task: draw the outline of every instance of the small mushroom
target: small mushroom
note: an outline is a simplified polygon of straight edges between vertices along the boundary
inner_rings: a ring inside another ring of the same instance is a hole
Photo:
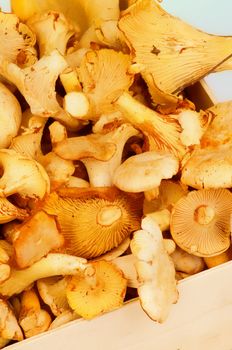
[[[75,27],[70,23],[62,13],[57,12],[53,11],[42,13],[38,13],[28,19],[27,24],[36,35],[37,43],[39,47],[40,57],[45,55],[49,55],[52,51],[56,49],[63,55],[65,55],[67,51],[67,45],[69,40],[76,35],[77,36],[79,29],[77,26]]]
[[[9,196],[13,194],[17,193],[23,198],[30,198],[41,199],[48,193],[50,188],[50,184],[48,176],[46,172],[42,166],[37,162],[27,157],[21,155],[13,150],[9,150],[2,149],[0,152],[0,163],[3,169],[3,174],[0,180],[0,196],[2,197]]]
[[[160,185],[159,188],[159,194],[157,198],[152,200],[153,201],[147,201],[145,197],[143,207],[143,211],[144,215],[158,211],[166,210],[167,208],[170,212],[175,203],[182,197],[185,196],[188,192],[187,186],[186,186],[181,183],[177,181],[169,180],[162,180]]]
[[[157,150],[165,150],[171,152],[181,160],[188,151],[187,147],[181,142],[181,127],[177,119],[169,116],[165,116],[149,108],[138,101],[134,98],[128,93],[124,92],[118,99],[115,104],[123,114],[125,119],[129,122],[135,127],[142,131],[145,137],[145,149],[150,151]]]
[[[107,188],[102,191],[98,188],[86,188],[82,189],[72,188],[59,189],[58,193],[52,193],[47,199],[43,208],[49,215],[55,216],[59,227],[65,239],[64,251],[70,254],[87,258],[95,258],[113,249],[123,242],[132,232],[140,227],[140,218],[141,212],[139,196],[137,202],[136,199],[120,192],[113,188]]]
[[[60,248],[64,243],[64,238],[59,232],[54,218],[42,211],[38,211],[33,215],[28,220],[23,222],[17,229],[17,238],[14,240],[13,245],[15,252],[15,259],[17,264],[19,268],[25,268],[31,265],[45,256],[51,251]]]
[[[18,101],[11,91],[6,87],[0,83],[0,111],[1,109],[0,116],[0,148],[8,148],[12,140],[17,134],[19,130],[22,117],[21,107]]]
[[[4,339],[16,340],[21,341],[19,340],[23,340],[23,335],[19,325],[13,312],[9,304],[5,301],[1,299],[0,300],[0,337]]]
[[[52,322],[49,328],[49,330],[52,330],[62,326],[72,321],[80,318],[80,316],[75,313],[75,312],[70,309],[69,311],[65,311],[61,314],[56,317]]]
[[[3,197],[4,198],[0,198],[0,224],[2,224],[7,223],[16,219],[21,220],[22,220],[28,217],[28,214],[26,210],[19,208],[12,204],[8,199]]]
[[[191,254],[202,257],[208,257],[220,254],[228,249],[230,245],[230,216],[232,212],[232,196],[231,192],[225,189],[213,189],[209,190],[192,191],[186,196],[181,198],[175,205],[172,211],[170,228],[172,236],[179,247]]]
[[[37,283],[37,288],[40,296],[44,303],[48,305],[52,311],[53,315],[58,316],[62,314],[67,311],[71,311],[71,310],[68,303],[66,295],[66,289],[69,281],[69,277],[65,277],[55,276],[56,277],[51,277],[43,279],[38,280]]]
[[[97,261],[88,266],[83,273],[72,277],[67,288],[67,297],[70,307],[79,315],[86,319],[91,319],[96,316],[119,307],[122,306],[126,291],[126,287],[127,283],[120,270],[110,262],[102,261]]]
[[[116,170],[114,174],[113,181],[114,185],[123,191],[132,192],[138,192],[147,191],[157,187],[160,185],[162,179],[167,179],[172,177],[178,172],[179,164],[178,160],[175,156],[168,152],[164,151],[151,151],[135,155],[129,158],[120,165]]]
[[[136,231],[131,242],[131,250],[136,260],[135,266],[137,271],[139,283],[138,290],[141,305],[143,309],[151,319],[161,323],[164,322],[168,315],[172,304],[177,302],[178,296],[178,292],[176,287],[175,272],[174,265],[165,248],[163,241],[162,233],[157,224],[150,218],[144,218],[142,221],[142,230]]]
[[[102,49],[100,50],[87,52],[84,58],[81,62],[81,65],[79,71],[79,77],[80,81],[83,86],[83,91],[87,96],[91,106],[92,112],[90,118],[92,120],[97,120],[101,114],[111,113],[116,110],[113,103],[123,92],[128,90],[133,81],[133,75],[129,74],[129,67],[131,63],[129,56],[122,53],[109,49]]]
[[[23,330],[26,339],[36,335],[43,333],[45,331],[47,331],[51,323],[51,317],[47,311],[42,309],[41,308],[39,299],[34,289],[23,291],[21,299],[21,307],[19,317],[19,323]]]
[[[122,161],[123,151],[126,143],[131,137],[139,135],[139,132],[131,125],[127,123],[124,123],[118,127],[114,128],[111,132],[107,132],[106,134],[99,135],[99,139],[101,139],[103,143],[107,142],[113,144],[116,148],[116,150],[112,157],[107,161],[103,161],[91,158],[82,158],[81,161],[85,166],[88,173],[90,183],[92,187],[108,187],[113,186],[113,177],[116,170],[120,165]]]
[[[203,270],[204,270],[205,266],[204,259],[200,257],[190,254],[178,247],[177,247],[173,253],[170,256],[173,260],[176,271],[178,271],[186,273],[189,275],[195,274]]]
[[[232,149],[231,144],[227,143],[229,144],[219,145],[214,148],[207,148],[197,149],[193,152],[191,156],[184,165],[182,169],[181,182],[186,185],[190,186],[196,189],[211,189],[230,188],[232,185]]]
[[[25,63],[32,58],[30,58],[31,51],[30,50],[34,45],[36,40],[35,35],[25,24],[23,24],[15,14],[9,13],[0,12],[0,50],[1,54],[4,58],[10,62],[20,63],[20,57],[24,57],[23,62],[21,63]],[[36,60],[36,55],[34,54],[34,63]]]
[[[29,267],[21,270],[11,269],[11,273],[10,278],[1,284],[0,285],[0,294],[4,297],[10,297],[16,294],[20,293],[27,288],[34,282],[42,278],[61,275],[69,275],[76,274],[77,272],[86,268],[86,260],[82,258],[71,256],[72,255],[50,253],[45,257],[35,263]]]

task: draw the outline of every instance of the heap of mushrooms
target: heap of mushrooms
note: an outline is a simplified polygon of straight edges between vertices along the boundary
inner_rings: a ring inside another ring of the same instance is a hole
[[[231,259],[232,185],[232,101],[221,103],[204,110],[197,110],[193,102],[187,99],[185,88],[213,71],[231,69],[231,37],[222,37],[201,32],[164,11],[160,4],[152,0],[125,1],[121,0],[106,0],[103,8],[101,0],[50,1],[28,0],[12,0],[13,14],[0,13],[0,349],[9,343],[31,337],[79,318],[89,319],[122,306],[124,301],[138,296],[143,309],[152,320],[160,323],[165,321],[172,309],[172,304],[178,302],[178,280],[222,263]]]

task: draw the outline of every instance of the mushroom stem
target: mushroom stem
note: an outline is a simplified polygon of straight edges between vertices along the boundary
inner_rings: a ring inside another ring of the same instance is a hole
[[[196,221],[197,222],[201,225],[207,225],[213,220],[215,216],[215,212],[213,208],[209,206],[205,205],[202,205],[197,208],[194,213],[194,217]]]
[[[89,286],[94,289],[97,285],[96,270],[93,266],[89,265],[91,266],[88,266],[85,270],[84,275],[85,273],[85,279]]]
[[[99,211],[97,215],[97,223],[103,226],[108,226],[112,225],[118,220],[121,218],[122,214],[121,208],[117,206],[113,205],[109,205],[102,207]]]

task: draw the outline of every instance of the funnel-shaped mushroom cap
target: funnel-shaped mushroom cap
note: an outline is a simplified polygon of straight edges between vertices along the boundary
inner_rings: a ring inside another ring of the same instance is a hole
[[[183,167],[182,172],[181,181],[182,183],[197,189],[222,188],[228,188],[232,187],[232,147],[229,143],[224,145],[220,145],[214,148],[196,149],[192,154],[190,158]]]
[[[61,314],[66,311],[70,311],[70,307],[69,307],[66,295],[66,289],[68,284],[69,278],[69,277],[65,276],[67,277],[53,276],[55,277],[44,278],[46,279],[41,279],[37,281],[37,286],[40,296],[45,304],[49,305],[53,314],[57,316]]]
[[[20,63],[20,56],[24,57],[23,61],[27,61],[27,55],[30,55],[30,50],[34,45],[36,40],[35,35],[25,24],[21,23],[17,16],[14,14],[0,12],[0,50],[1,54],[4,58],[10,62]],[[36,59],[36,54],[34,58],[34,63]]]
[[[117,246],[127,237],[140,226],[141,211],[142,201],[140,197],[136,198],[132,197],[110,188],[105,189],[102,193],[100,189],[87,188],[83,189],[73,188],[66,188],[63,191],[59,191],[60,196],[56,193],[52,193],[48,198],[43,209],[51,215],[55,215],[58,225],[65,240],[64,248],[67,253],[87,258],[93,258],[101,255]]]
[[[101,114],[113,112],[116,108],[111,103],[120,96],[123,92],[128,90],[133,81],[133,75],[128,74],[131,61],[129,56],[119,52],[109,49],[102,49],[98,51],[91,51],[87,53],[80,66],[79,77],[83,87],[83,92],[86,93],[93,106],[93,114],[90,119],[97,119]]]
[[[10,306],[4,301],[0,299],[0,316],[1,314],[0,321],[0,337],[7,339],[11,339],[21,341],[19,340],[23,340],[23,336],[22,332],[14,315]]]
[[[105,312],[112,310],[121,306],[123,302],[125,295],[127,283],[126,279],[123,276],[121,271],[113,264],[105,261],[98,261],[92,263],[83,273],[72,277],[67,289],[67,296],[70,307],[78,314],[86,319],[90,319]]]
[[[56,48],[62,55],[66,55],[67,44],[69,40],[75,33],[78,29],[77,27],[75,28],[70,24],[62,13],[51,11],[43,13],[38,13],[28,19],[27,24],[33,31],[36,35],[37,41],[39,48],[41,58],[44,55],[50,54]]]
[[[195,28],[174,17],[163,10],[156,1],[150,0],[138,0],[136,4],[128,9],[119,21],[119,27],[124,34],[129,44],[134,55],[134,61],[143,66],[142,74],[148,84],[150,92],[154,101],[158,103],[165,103],[165,95],[177,94],[187,86],[192,84],[217,68],[222,63],[231,56],[231,52],[232,38],[212,35],[202,32]]]
[[[12,204],[8,199],[4,198],[0,198],[0,224],[6,223],[11,221],[15,219],[19,219],[21,220],[25,219],[28,215],[27,211],[23,209],[17,207]]]
[[[147,191],[159,186],[162,179],[170,178],[178,172],[179,164],[178,160],[175,156],[170,153],[164,151],[154,152],[150,151],[135,155],[129,158],[123,163],[119,166],[115,172],[113,181],[115,186],[126,192],[138,192]]]
[[[181,198],[174,207],[171,217],[171,234],[177,245],[189,253],[198,256],[207,257],[217,255],[227,250],[230,245],[230,216],[232,212],[232,194],[228,190],[222,189],[212,190],[206,190],[192,191],[186,196]]]

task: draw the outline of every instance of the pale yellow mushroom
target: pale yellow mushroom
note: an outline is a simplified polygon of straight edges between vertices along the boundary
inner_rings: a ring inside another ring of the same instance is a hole
[[[202,135],[211,118],[212,114],[208,112],[200,112],[198,113],[185,108],[179,109],[175,115],[172,114],[164,115],[150,108],[138,101],[132,96],[128,92],[124,92],[118,99],[115,104],[123,114],[124,118],[143,133],[145,138],[145,144],[144,149],[149,151],[154,150],[165,150],[172,153],[181,160],[190,150],[189,146],[192,145],[199,144]],[[189,125],[191,122],[187,122],[189,114],[197,134],[193,132]]]
[[[81,317],[74,312],[75,311],[70,310],[68,311],[66,311],[57,316],[52,322],[49,328],[49,330],[52,330],[62,326],[72,321],[80,318]]]
[[[109,262],[103,260],[101,261],[92,262],[83,273],[78,274],[72,277],[67,287],[67,297],[70,307],[79,315],[86,319],[91,319],[105,312],[113,310],[122,306],[126,291],[126,279],[124,278],[122,273],[116,266]]]
[[[71,311],[67,300],[66,293],[67,286],[70,279],[69,276],[64,277],[56,276],[55,277],[51,277],[43,279],[38,280],[37,283],[37,288],[40,296],[44,303],[48,305],[55,316],[58,316],[62,314],[67,311]]]
[[[35,35],[25,24],[21,22],[15,14],[9,13],[0,12],[0,51],[2,57],[10,62],[16,63],[23,67],[29,63],[33,64],[37,59],[35,51],[31,50],[35,44],[36,40]]]
[[[41,199],[48,193],[50,188],[50,184],[48,176],[45,170],[39,163],[34,160],[27,157],[21,155],[13,150],[2,149],[0,152],[0,163],[2,167],[3,171],[3,175],[0,179],[0,196],[3,197],[18,193],[21,197],[26,198],[30,198]]]
[[[35,290],[31,289],[23,292],[21,299],[21,307],[19,317],[19,323],[23,330],[26,339],[36,335],[42,333],[48,329],[51,323],[51,317],[46,310],[41,309],[40,302]]]
[[[83,86],[83,91],[87,96],[91,106],[91,111],[89,119],[97,121],[101,114],[111,113],[116,110],[116,109],[113,103],[123,92],[128,90],[133,81],[133,75],[128,72],[131,62],[129,56],[122,53],[109,49],[103,49],[96,51],[91,51],[87,52],[81,63],[79,70],[79,79]]]
[[[148,315],[152,319],[160,323],[164,322],[168,315],[172,304],[177,302],[178,296],[178,292],[176,287],[175,272],[174,265],[167,253],[164,245],[161,231],[156,223],[150,218],[146,218],[142,220],[142,230],[136,231],[131,242],[131,249],[136,261],[135,266],[137,271],[139,284],[138,288],[138,292],[142,308]]]
[[[99,134],[99,139],[101,138],[103,142],[107,142],[112,143],[116,146],[116,151],[112,157],[107,161],[103,161],[91,158],[82,158],[81,160],[84,164],[87,170],[91,186],[96,187],[109,187],[113,185],[113,178],[116,170],[120,165],[122,161],[122,156],[125,144],[131,137],[139,135],[139,133],[134,127],[127,123],[125,123],[115,128],[114,127],[113,131],[107,133],[101,136]]]
[[[62,13],[57,12],[53,11],[42,13],[38,13],[28,19],[27,24],[36,35],[37,41],[39,48],[40,57],[50,54],[53,50],[57,49],[62,55],[66,55],[68,41],[73,37],[78,34],[79,30],[77,26],[75,27],[70,23]]]
[[[21,341],[19,340],[23,340],[23,334],[14,314],[9,304],[5,301],[1,299],[0,300],[0,316],[1,314],[0,321],[0,337],[4,339],[16,340]]]
[[[225,61],[231,57],[231,48],[232,38],[207,34],[197,29],[168,13],[159,5],[157,1],[149,0],[139,0],[132,6],[125,11],[119,22],[119,28],[123,33],[132,52],[133,52],[133,61],[143,65],[142,75],[148,85],[150,93],[154,102],[159,104],[174,103],[178,100],[178,94],[187,86],[191,85],[219,67]]]
[[[28,287],[34,282],[39,279],[52,276],[65,275],[69,275],[76,274],[77,272],[86,268],[86,260],[82,258],[64,254],[50,253],[45,257],[40,260],[29,267],[25,269],[17,270],[12,267],[10,278],[1,284],[0,285],[0,294],[4,297],[10,297],[16,294],[20,293]]]
[[[0,83],[0,148],[8,148],[12,140],[17,134],[19,130],[22,117],[21,107],[18,101],[11,91],[7,87]]]
[[[64,238],[59,232],[54,218],[42,211],[38,211],[33,215],[26,221],[21,224],[17,229],[17,239],[14,240],[13,245],[15,253],[15,259],[17,264],[19,268],[25,268],[31,265],[45,256],[51,251],[60,248],[64,243]]]
[[[185,273],[189,275],[195,274],[203,270],[204,270],[205,266],[204,259],[200,257],[190,254],[178,247],[177,246],[175,250],[170,256],[174,263],[174,264],[176,271],[184,272]]]
[[[232,195],[230,191],[222,188],[218,189],[208,189],[188,192],[190,193],[186,196],[182,197],[174,206],[172,210],[170,228],[171,235],[179,247],[191,254],[202,257],[210,257],[222,253],[228,249],[231,243],[230,240],[230,216],[232,212]]]
[[[135,155],[130,157],[121,164],[116,170],[113,177],[113,181],[114,185],[123,191],[132,192],[138,192],[147,191],[159,186],[162,179],[166,179],[171,178],[178,172],[179,166],[179,161],[174,155],[169,152],[165,151],[151,151]]]

